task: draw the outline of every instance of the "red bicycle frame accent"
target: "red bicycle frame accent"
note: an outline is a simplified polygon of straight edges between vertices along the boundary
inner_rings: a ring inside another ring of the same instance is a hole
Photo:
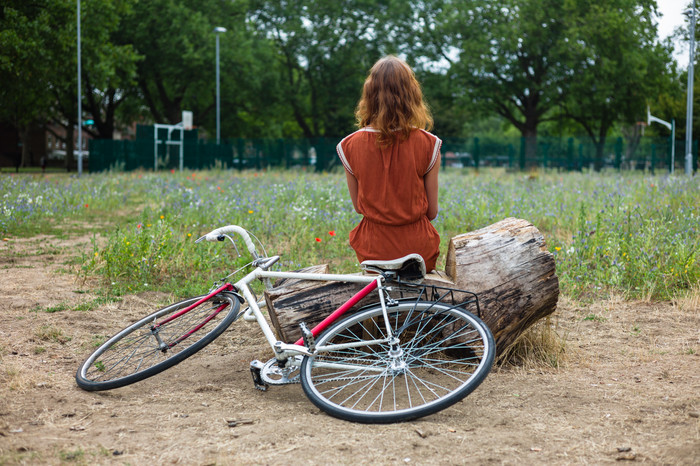
[[[374,280],[367,285],[336,310],[323,320],[311,330],[312,335],[316,337],[346,312],[371,292],[377,288],[378,284],[377,280]],[[303,338],[301,338],[294,343],[296,345],[304,345]]]
[[[202,303],[208,300],[215,295],[223,291],[229,291],[234,288],[232,284],[226,283],[217,289],[208,294],[189,306],[174,314],[168,318],[154,325],[152,328],[157,328],[175,319],[188,312]]]
[[[222,304],[212,313],[204,320],[200,324],[196,326],[173,342],[167,345],[170,349],[186,339],[191,335],[200,329],[216,316],[216,315],[229,305],[225,302],[226,303]]]
[[[331,314],[324,319],[311,330],[312,335],[316,337],[356,304],[378,287],[378,280],[373,280]],[[152,326],[152,331],[167,323],[179,317],[208,300],[220,292],[233,290],[234,286],[230,283],[226,283],[195,302],[160,322]],[[168,346],[172,347],[188,337],[202,327],[225,307],[225,305],[221,306],[204,321],[184,335]],[[294,343],[297,345],[304,345],[303,338],[301,338]]]

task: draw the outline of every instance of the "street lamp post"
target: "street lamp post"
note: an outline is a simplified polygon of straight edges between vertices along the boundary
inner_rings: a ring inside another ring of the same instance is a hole
[[[219,53],[220,48],[219,41],[219,33],[223,33],[227,31],[227,29],[223,27],[217,27],[213,30],[216,32],[216,141],[218,146],[220,143],[220,76]]]
[[[687,97],[686,132],[686,146],[685,171],[687,175],[692,175],[692,134],[693,112],[693,89],[694,75],[695,29],[696,17],[695,0],[693,0],[691,21],[690,28],[690,46],[688,72]]]
[[[81,84],[81,7],[80,9],[81,4],[80,0],[77,0],[77,80],[77,84],[78,96],[77,100],[78,106],[78,159],[77,163],[78,171],[78,176],[82,176],[82,112],[81,91],[82,93]]]

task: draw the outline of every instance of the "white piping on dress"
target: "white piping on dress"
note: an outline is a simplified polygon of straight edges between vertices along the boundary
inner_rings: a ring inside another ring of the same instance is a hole
[[[440,138],[433,134],[424,130],[420,130],[422,131],[430,136],[434,137],[436,141],[435,140],[435,144],[429,165],[425,173],[427,174],[434,166],[437,160],[440,150],[442,142]]]
[[[345,140],[353,135],[358,132],[364,131],[371,132],[378,132],[380,131],[371,127],[364,127],[347,136],[340,141],[336,147],[337,152],[342,164],[349,173],[354,176],[354,173],[351,168],[342,148],[342,144]]]

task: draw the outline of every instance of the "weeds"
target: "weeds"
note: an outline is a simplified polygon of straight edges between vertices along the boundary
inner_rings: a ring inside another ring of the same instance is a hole
[[[57,343],[64,344],[71,340],[73,338],[64,335],[63,330],[56,326],[52,325],[42,325],[36,332],[36,336],[39,340],[53,342]]]
[[[84,457],[85,453],[81,448],[71,451],[60,451],[58,455],[62,461],[76,461],[80,460]]]
[[[603,317],[599,316],[595,314],[590,314],[588,315],[581,320],[584,321],[588,321],[603,322],[607,321],[607,319]]]
[[[556,326],[553,322],[551,316],[548,316],[525,331],[516,341],[511,347],[507,349],[500,355],[499,360],[500,364],[513,364],[520,365],[524,363],[553,368],[559,368],[566,360],[566,341],[565,337],[559,335],[556,330]]]
[[[72,307],[72,310],[77,311],[89,311],[97,309],[107,304],[121,301],[121,298],[116,297],[112,296],[102,296],[104,297],[99,297]]]
[[[52,313],[64,311],[69,309],[69,306],[65,303],[60,303],[56,305],[48,307],[43,309],[43,312],[50,313]]]
[[[58,223],[105,235],[107,242],[94,240],[91,250],[84,253],[79,267],[82,277],[102,276],[109,295],[156,289],[182,295],[198,294],[215,278],[249,261],[246,250],[239,259],[234,250],[219,244],[194,245],[194,239],[216,227],[235,223],[252,230],[273,253],[283,255],[282,269],[294,269],[314,264],[331,263],[335,272],[355,272],[357,261],[347,242],[348,233],[361,219],[353,210],[342,173],[308,174],[296,171],[247,172],[214,170],[183,173],[113,173],[86,176],[80,179],[53,177],[34,179],[3,178],[0,187],[8,195],[0,199],[1,231],[13,235],[29,235],[39,232],[56,231]],[[638,173],[568,173],[540,172],[534,177],[495,170],[481,170],[478,177],[447,169],[440,174],[440,214],[434,223],[441,235],[443,254],[451,237],[490,224],[507,217],[523,218],[533,223],[543,234],[556,261],[562,291],[573,298],[612,293],[635,299],[677,299],[698,288],[700,269],[697,256],[700,246],[700,180],[696,178],[645,175]],[[95,221],[108,222],[108,226],[97,229]]]

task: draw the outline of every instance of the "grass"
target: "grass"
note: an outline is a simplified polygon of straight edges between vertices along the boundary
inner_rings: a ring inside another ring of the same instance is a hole
[[[0,230],[5,237],[30,236],[40,233],[91,233],[94,239],[90,251],[83,251],[79,266],[82,278],[102,277],[106,295],[114,296],[147,290],[160,290],[181,296],[198,294],[217,278],[249,261],[246,251],[240,259],[232,248],[219,244],[194,244],[194,239],[216,227],[233,223],[249,228],[272,253],[283,255],[282,268],[292,269],[328,262],[336,272],[355,272],[357,262],[346,238],[360,218],[352,209],[342,173],[314,174],[298,171],[241,172],[216,170],[180,173],[111,173],[83,176],[0,176],[0,190],[8,194],[0,199]],[[450,237],[491,224],[506,217],[520,217],[532,222],[544,235],[551,253],[555,256],[562,291],[575,300],[620,294],[629,299],[662,299],[691,300],[698,295],[700,234],[700,183],[697,178],[643,175],[639,173],[569,173],[541,172],[534,174],[508,173],[495,169],[476,172],[457,170],[441,172],[440,215],[434,223],[442,238],[443,259]]]
[[[85,455],[85,453],[80,447],[75,450],[68,451],[60,450],[58,456],[63,461],[81,461]]]
[[[54,325],[43,325],[34,333],[39,340],[44,341],[53,342],[63,344],[69,342],[72,338],[64,334],[62,329]]]
[[[499,357],[498,362],[503,365],[508,364],[522,366],[526,368],[537,367],[545,367],[557,369],[567,361],[566,338],[558,333],[555,317],[548,316],[535,324],[522,334],[511,347],[505,350]]]
[[[581,320],[584,321],[588,321],[603,322],[607,321],[607,318],[602,317],[595,314],[590,314],[588,315]]]
[[[60,303],[56,305],[47,307],[43,309],[43,312],[50,313],[52,313],[64,311],[70,309],[70,307],[65,303]]]

